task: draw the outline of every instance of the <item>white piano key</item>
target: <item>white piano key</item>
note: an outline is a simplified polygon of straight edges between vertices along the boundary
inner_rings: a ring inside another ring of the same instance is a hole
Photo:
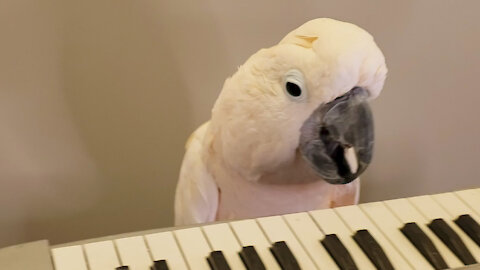
[[[455,192],[456,195],[463,201],[470,206],[470,208],[474,210],[477,214],[478,215],[480,215],[480,189],[471,189],[467,190],[463,190]]]
[[[257,221],[270,242],[272,244],[279,241],[285,241],[295,257],[301,269],[317,269],[306,252],[300,244],[296,238],[282,218],[281,216],[273,216],[271,217],[258,218]]]
[[[284,215],[283,217],[297,238],[303,246],[305,250],[309,253],[310,257],[314,262],[320,270],[332,270],[339,269],[335,262],[325,249],[320,242],[325,236],[319,229],[308,213],[302,212],[304,213],[299,213]]]
[[[369,232],[381,247],[384,251],[387,257],[392,264],[396,269],[411,269],[410,265],[405,260],[397,251],[378,229],[368,218],[361,210],[357,205],[348,206],[336,208],[334,210],[344,221],[354,234],[356,231],[364,229],[368,230]]]
[[[390,212],[386,206],[381,202],[376,202],[374,203],[368,203],[359,205],[363,212],[367,214],[372,222],[382,231],[386,238],[390,241],[409,263],[414,269],[423,270],[434,269],[430,264],[408,239],[404,236],[400,230],[404,225],[394,214]]]
[[[276,261],[270,250],[271,245],[262,231],[255,220],[243,220],[239,221],[230,222],[230,226],[239,240],[242,247],[249,246],[254,246],[256,251],[267,269],[280,270],[280,267]]]
[[[114,240],[115,245],[116,245],[121,264],[129,267],[129,270],[150,270],[150,265],[151,267],[153,261],[150,257],[144,240],[142,236],[135,236],[133,237],[122,238]]]
[[[345,225],[338,215],[335,213],[333,209],[324,209],[322,210],[317,210],[309,212],[312,217],[322,231],[325,235],[332,234],[336,234],[343,244],[347,249],[350,253],[355,263],[359,269],[376,269],[368,258],[353,239],[352,237],[352,233],[349,228]]]
[[[459,216],[464,214],[468,214],[480,224],[480,216],[468,205],[453,193],[443,193],[439,194],[432,195],[433,199],[439,204],[452,216],[454,220]]]
[[[192,228],[177,230],[173,232],[181,249],[184,255],[185,260],[190,268],[190,269],[201,270],[211,270],[206,258],[210,255],[211,249],[199,227],[194,227],[196,228]]]
[[[220,224],[216,224],[204,226],[202,228],[212,250],[220,250],[224,255],[229,265],[233,269],[246,269],[238,253],[241,251],[241,247],[227,223],[222,223]]]
[[[56,248],[52,249],[52,253],[54,265],[56,270],[87,270],[87,264],[85,260],[83,251],[81,246],[70,246],[68,247]]]
[[[461,228],[456,225],[453,221],[456,217],[452,216],[446,211],[430,196],[425,195],[425,196],[412,197],[408,199],[415,205],[415,207],[426,216],[429,222],[436,218],[442,218],[455,232],[461,239],[468,249],[472,254],[476,261],[480,261],[480,247],[477,246],[469,236],[465,234]]]
[[[443,209],[450,214],[452,220],[456,220],[460,215],[467,214],[471,216],[478,223],[480,223],[480,216],[463,201],[457,196],[453,193],[444,193],[440,194],[432,195],[433,199],[444,208]],[[470,251],[477,253],[475,254],[480,254],[480,248],[478,248],[478,245],[475,245],[475,248]],[[477,257],[475,257],[478,261]]]
[[[152,257],[154,261],[159,260],[166,260],[170,270],[187,270],[188,268],[179,248],[173,236],[172,232],[161,232],[157,233],[145,235],[145,238]]]
[[[88,262],[89,270],[99,270],[114,269],[117,267],[121,266],[113,243],[112,241],[100,241],[102,242],[97,242],[86,244],[84,246],[85,253]]]
[[[460,267],[464,265],[463,264],[426,225],[430,222],[406,199],[396,199],[394,200],[389,200],[384,202],[391,211],[399,218],[401,222],[405,224],[411,222],[415,222],[422,230],[434,244],[444,260],[450,268]]]

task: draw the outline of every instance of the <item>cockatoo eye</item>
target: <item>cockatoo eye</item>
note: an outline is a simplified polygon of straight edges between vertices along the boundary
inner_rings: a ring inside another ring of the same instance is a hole
[[[286,91],[293,97],[297,97],[301,96],[302,92],[301,88],[296,84],[292,82],[287,82],[286,85]]]
[[[293,69],[286,73],[284,81],[284,89],[286,93],[287,96],[291,99],[297,101],[304,100],[306,96],[306,88],[304,84],[304,79],[303,75],[299,70]]]

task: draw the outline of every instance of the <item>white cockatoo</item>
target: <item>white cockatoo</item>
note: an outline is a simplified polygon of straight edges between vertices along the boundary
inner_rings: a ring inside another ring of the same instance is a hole
[[[359,196],[359,176],[371,161],[373,146],[373,120],[367,101],[378,96],[383,87],[387,72],[384,56],[369,33],[355,25],[327,18],[318,18],[310,21],[289,33],[275,46],[259,50],[244,63],[233,76],[227,79],[212,111],[211,119],[196,130],[188,140],[176,191],[175,206],[175,224],[179,225],[283,214],[357,203]]]

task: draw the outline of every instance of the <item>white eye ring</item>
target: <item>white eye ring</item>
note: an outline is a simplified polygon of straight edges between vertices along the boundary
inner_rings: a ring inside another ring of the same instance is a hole
[[[286,95],[292,100],[297,101],[301,101],[305,99],[307,95],[304,78],[302,73],[298,70],[296,69],[292,69],[287,72],[284,78],[283,87],[284,90]]]

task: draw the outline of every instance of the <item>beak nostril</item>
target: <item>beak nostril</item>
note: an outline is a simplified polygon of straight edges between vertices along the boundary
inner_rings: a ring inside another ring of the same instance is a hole
[[[330,135],[330,131],[325,127],[323,125],[320,129],[320,133],[319,133],[321,138],[324,139],[324,138],[329,136]]]

